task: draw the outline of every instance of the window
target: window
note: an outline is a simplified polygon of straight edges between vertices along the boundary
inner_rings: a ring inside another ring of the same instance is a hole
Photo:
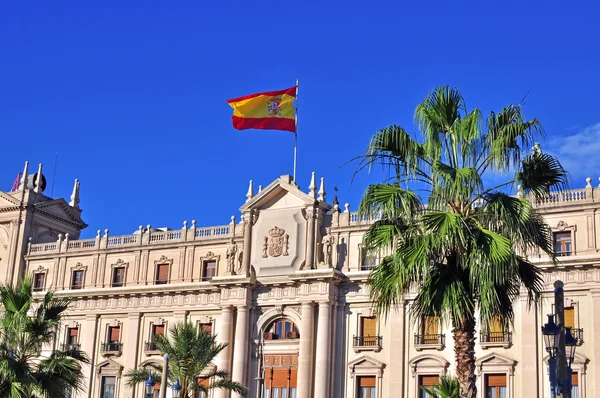
[[[167,284],[169,279],[169,264],[157,264],[156,267],[155,284]]]
[[[45,280],[46,274],[44,273],[38,273],[34,275],[34,281],[33,290],[34,292],[43,291],[45,287]]]
[[[198,379],[198,384],[209,387],[208,386],[209,384],[209,379],[207,378],[201,377],[199,378]],[[206,393],[200,390],[195,398],[209,398],[209,395]]]
[[[422,398],[431,398],[432,396],[426,392],[422,390],[422,386],[423,387],[430,389],[434,386],[439,385],[439,376],[437,375],[422,375],[424,376],[419,376],[419,397]]]
[[[377,321],[376,317],[360,317],[360,325],[359,336],[355,336],[354,347],[378,347],[381,345],[380,338],[377,334]]]
[[[203,263],[201,280],[205,281],[208,280],[212,279],[216,274],[216,261],[206,261]]]
[[[151,332],[150,339],[149,341],[145,343],[145,351],[157,351],[158,349],[156,345],[156,336],[160,335],[164,336],[165,334],[165,325],[163,324],[152,324],[151,327]]]
[[[379,258],[378,254],[374,251],[367,251],[364,255],[363,261],[361,267],[361,271],[371,270],[377,266]]]
[[[439,319],[435,316],[426,316],[423,318],[422,327],[423,340],[422,344],[438,344],[439,340]]]
[[[74,270],[73,273],[72,278],[71,289],[81,289],[83,288],[84,278],[84,271],[82,270]]]
[[[289,320],[284,319],[280,319],[272,323],[270,327],[265,330],[264,337],[265,340],[286,339],[299,339],[299,333],[298,329],[294,323]]]
[[[565,307],[564,310],[564,327],[574,329],[575,327],[575,310],[573,306],[569,306],[571,307]]]
[[[266,375],[264,397],[279,398],[296,398],[296,385],[297,371],[294,369],[267,369],[265,373]]]
[[[480,341],[482,344],[482,348],[500,345],[507,347],[512,343],[512,333],[506,330],[500,318],[498,317],[493,317],[490,321],[486,329],[482,330],[480,334]]]
[[[506,374],[486,374],[485,377],[485,384],[486,398],[506,398],[507,391],[506,382]]]
[[[376,398],[376,378],[373,376],[363,376],[358,378],[358,398]]]
[[[555,232],[554,235],[555,252],[557,256],[571,256],[572,252],[571,232]]]
[[[571,398],[579,398],[578,378],[578,374],[577,372],[573,372],[572,375],[572,381]]]
[[[115,389],[116,377],[114,376],[103,376],[102,378],[101,393],[101,398],[115,398]]]
[[[108,331],[107,338],[106,347],[105,351],[120,351],[120,326],[110,326],[112,327],[108,327]]]
[[[68,328],[67,331],[67,345],[71,347],[75,347],[78,343],[78,329],[79,328],[76,327],[72,328]]]
[[[113,287],[123,287],[125,283],[125,267],[116,267],[113,269],[112,286]]]
[[[212,331],[213,327],[212,323],[199,323],[199,329],[202,330],[208,334],[212,335]]]

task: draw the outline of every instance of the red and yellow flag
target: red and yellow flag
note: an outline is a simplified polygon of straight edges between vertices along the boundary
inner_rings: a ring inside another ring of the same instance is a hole
[[[232,121],[233,127],[238,130],[251,129],[284,130],[296,133],[295,116],[295,108],[293,103],[296,97],[296,86],[287,89],[253,94],[229,100],[227,102],[234,110]]]

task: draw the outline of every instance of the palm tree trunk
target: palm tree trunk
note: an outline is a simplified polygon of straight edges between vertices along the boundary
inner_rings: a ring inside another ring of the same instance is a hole
[[[460,384],[460,398],[476,398],[477,392],[475,370],[475,353],[474,349],[475,343],[475,319],[468,319],[461,323],[457,322],[453,322],[454,327],[453,332],[455,359],[456,367],[456,374]]]

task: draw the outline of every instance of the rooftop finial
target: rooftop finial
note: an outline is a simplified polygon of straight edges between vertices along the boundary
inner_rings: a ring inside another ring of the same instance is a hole
[[[541,147],[539,143],[535,143],[533,148],[532,151],[533,154],[541,154],[542,152]]]
[[[74,208],[77,209],[79,208],[80,198],[79,196],[80,184],[78,179],[75,179],[74,185],[71,197],[70,196],[71,201],[70,201],[69,205]]]
[[[18,190],[24,190],[26,189],[28,173],[28,161],[26,161],[24,167],[20,183]]]
[[[321,201],[325,202],[325,198],[326,192],[324,186],[324,177],[321,177],[320,187],[318,193],[318,200]]]
[[[38,193],[42,192],[42,165],[40,162],[38,169],[37,178],[35,182],[34,192]]]
[[[250,201],[254,196],[253,185],[253,180],[250,180],[249,182],[249,186],[248,191],[246,195],[247,199],[246,202]]]
[[[317,173],[313,172],[312,171],[311,183],[310,181],[309,190],[309,196],[314,199],[316,198],[316,193],[315,195],[316,190],[315,175]]]
[[[592,187],[591,183],[592,179],[591,177],[587,177],[586,180],[586,188],[592,188]]]

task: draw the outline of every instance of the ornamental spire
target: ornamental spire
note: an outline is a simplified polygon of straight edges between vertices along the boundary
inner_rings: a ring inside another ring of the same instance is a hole
[[[80,188],[80,184],[78,179],[75,179],[72,194],[70,198],[71,200],[69,204],[72,208],[79,209],[79,205],[80,199],[79,194]]]
[[[316,197],[315,190],[316,192],[315,174],[317,173],[313,172],[312,171],[311,183],[310,181],[309,190],[309,194],[308,194],[311,198],[315,199]]]

